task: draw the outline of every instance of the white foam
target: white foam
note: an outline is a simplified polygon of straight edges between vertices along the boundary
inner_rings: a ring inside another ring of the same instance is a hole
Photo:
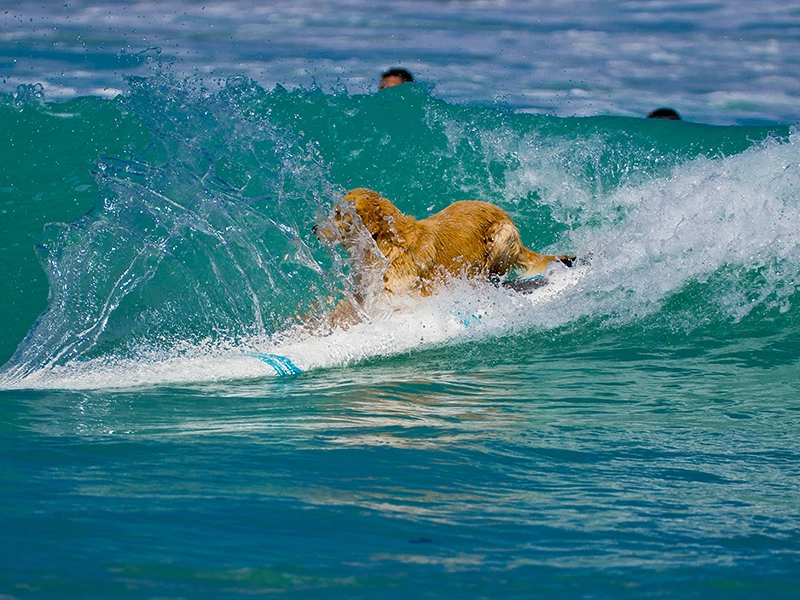
[[[555,265],[548,274],[549,284],[526,295],[492,286],[458,281],[437,295],[427,298],[407,299],[379,308],[371,321],[358,324],[346,330],[337,329],[328,335],[313,335],[301,331],[285,333],[277,340],[249,340],[235,344],[204,344],[183,348],[178,356],[167,356],[159,352],[143,352],[136,358],[105,358],[74,362],[37,371],[20,379],[0,382],[3,387],[88,389],[193,383],[256,378],[280,375],[269,363],[261,359],[259,355],[275,354],[288,359],[302,371],[322,368],[343,367],[368,358],[393,356],[420,348],[433,347],[452,342],[498,334],[522,326],[530,326],[538,309],[565,299],[567,290],[576,285],[589,267],[571,269]]]
[[[770,142],[734,156],[717,159],[700,158],[676,168],[672,176],[621,189],[603,200],[605,223],[597,228],[586,227],[573,232],[578,246],[594,251],[593,268],[584,282],[585,297],[571,305],[585,314],[617,314],[641,316],[658,309],[664,299],[691,281],[705,282],[713,274],[723,269],[732,269],[745,273],[763,269],[777,260],[785,266],[782,274],[775,274],[774,292],[792,294],[794,285],[779,291],[780,281],[790,280],[792,270],[797,271],[800,245],[800,138],[794,133],[788,143]],[[626,215],[620,222],[618,214]]]

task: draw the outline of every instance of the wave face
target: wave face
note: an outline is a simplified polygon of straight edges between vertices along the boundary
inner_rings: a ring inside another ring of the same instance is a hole
[[[130,92],[114,100],[84,98],[57,105],[45,103],[35,87],[23,87],[0,101],[0,117],[11,128],[17,123],[53,131],[46,162],[72,162],[70,177],[46,173],[38,161],[18,165],[18,173],[42,173],[28,191],[44,199],[34,210],[47,217],[79,190],[96,198],[92,209],[67,223],[48,224],[36,249],[49,281],[48,304],[1,373],[4,386],[76,386],[261,376],[272,371],[258,360],[230,361],[254,352],[287,354],[304,369],[342,364],[424,348],[457,345],[467,336],[488,342],[509,333],[557,348],[588,336],[702,336],[723,330],[732,336],[755,327],[764,335],[778,334],[797,319],[799,160],[797,133],[782,127],[723,127],[627,118],[560,118],[514,113],[503,109],[454,106],[436,99],[420,86],[403,86],[372,95],[262,88],[242,77],[216,87],[158,74],[129,80]],[[300,316],[325,311],[352,291],[352,268],[343,252],[323,246],[311,231],[346,189],[367,186],[396,201],[401,210],[421,218],[463,198],[492,201],[511,212],[527,245],[541,251],[575,252],[590,259],[577,278],[561,286],[566,291],[527,301],[515,293],[462,285],[412,307],[400,306],[349,332],[337,332],[322,341],[296,328]],[[65,126],[93,142],[56,137]],[[12,190],[12,200],[24,211],[19,191]],[[91,164],[91,177],[79,169]]]

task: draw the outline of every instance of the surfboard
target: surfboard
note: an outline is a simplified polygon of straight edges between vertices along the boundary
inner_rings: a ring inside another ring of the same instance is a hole
[[[412,304],[380,323],[362,322],[345,331],[336,330],[330,336],[316,337],[277,345],[262,353],[247,353],[247,360],[256,360],[266,365],[279,377],[292,377],[316,368],[346,364],[357,358],[411,350],[421,345],[443,343],[466,334],[475,335],[497,318],[491,306],[483,307],[468,302],[464,304],[454,303],[449,309],[439,313],[432,312],[422,304]],[[514,296],[513,305],[531,304],[537,306],[554,299],[567,292],[584,274],[577,268],[562,268],[534,278],[517,279],[502,283],[502,287]],[[506,310],[514,311],[507,306]]]
[[[542,275],[536,275],[538,276],[527,278],[519,278],[503,282],[502,287],[513,290],[522,293],[529,293],[548,284],[548,280]]]

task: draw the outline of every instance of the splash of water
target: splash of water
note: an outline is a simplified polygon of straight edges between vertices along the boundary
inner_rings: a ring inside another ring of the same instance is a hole
[[[161,76],[130,80],[131,92],[123,101],[123,111],[143,122],[152,136],[145,148],[121,157],[103,157],[96,172],[102,196],[92,212],[72,223],[49,225],[37,249],[50,281],[49,305],[5,370],[16,377],[41,369],[100,356],[131,356],[142,350],[172,352],[186,344],[223,342],[269,335],[286,326],[300,310],[329,297],[340,295],[347,284],[338,262],[313,238],[312,225],[338,195],[319,162],[307,151],[296,144],[292,134],[248,115],[240,106],[250,83],[237,78],[215,93],[193,82]]]

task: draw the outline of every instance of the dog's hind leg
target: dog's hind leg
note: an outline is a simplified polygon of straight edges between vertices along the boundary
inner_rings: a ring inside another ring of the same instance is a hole
[[[487,250],[486,265],[489,275],[505,275],[518,264],[518,257],[524,248],[521,242],[518,230],[512,223],[507,222],[494,225],[490,230],[487,242]]]
[[[568,267],[572,267],[575,263],[576,259],[576,255],[547,255],[539,254],[523,247],[518,260],[518,266],[525,271],[519,273],[517,277],[524,278],[529,278],[543,275],[549,262],[559,262]]]
[[[531,278],[543,275],[549,262],[560,261],[570,266],[574,256],[559,256],[538,254],[524,247],[521,241],[518,230],[512,223],[505,222],[492,227],[487,253],[487,264],[490,275],[505,275],[515,269],[515,276],[521,278]]]

